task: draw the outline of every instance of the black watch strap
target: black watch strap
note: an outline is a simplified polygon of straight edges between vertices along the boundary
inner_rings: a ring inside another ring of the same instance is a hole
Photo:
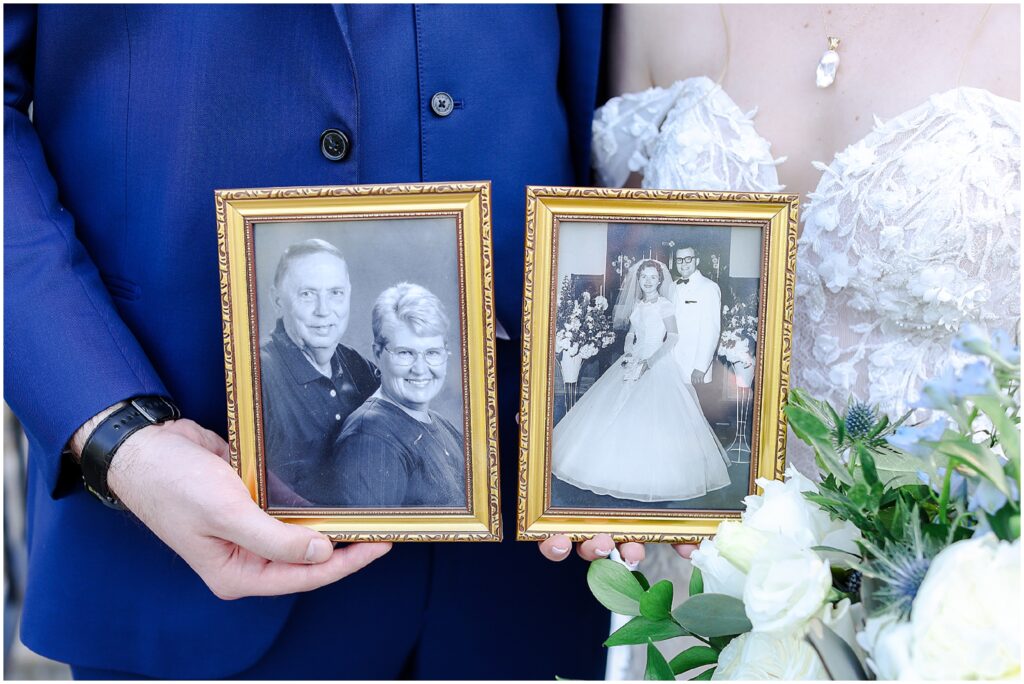
[[[160,396],[140,396],[129,400],[128,404],[118,409],[105,418],[92,432],[84,445],[81,455],[81,464],[83,479],[88,490],[108,506],[119,509],[125,508],[110,491],[107,482],[107,475],[112,460],[118,448],[131,434],[144,427],[180,418],[180,410],[169,400]]]

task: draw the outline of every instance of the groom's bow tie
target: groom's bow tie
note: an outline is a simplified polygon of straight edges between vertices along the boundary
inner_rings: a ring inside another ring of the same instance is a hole
[[[675,281],[676,284],[687,284],[689,283],[689,279],[680,278]]]

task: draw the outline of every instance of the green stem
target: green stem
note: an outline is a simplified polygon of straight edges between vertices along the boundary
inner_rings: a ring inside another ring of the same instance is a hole
[[[702,642],[706,645],[713,648],[709,640],[703,637],[696,634],[690,633],[691,636]]]
[[[947,521],[947,513],[951,487],[951,479],[955,466],[955,459],[951,456],[946,466],[946,471],[944,475],[943,484],[938,505],[939,509],[939,520],[944,523]]]

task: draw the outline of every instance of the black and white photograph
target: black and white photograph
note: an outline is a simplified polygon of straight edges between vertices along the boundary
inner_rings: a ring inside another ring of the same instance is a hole
[[[751,472],[752,414],[761,278],[762,229],[756,226],[662,223],[560,221],[558,232],[553,328],[554,378],[552,415],[550,501],[551,508],[579,509],[736,510],[749,492]]]
[[[263,447],[268,508],[418,509],[467,509],[470,466],[464,442],[463,359],[456,219],[450,216],[359,220],[256,223],[253,230]]]

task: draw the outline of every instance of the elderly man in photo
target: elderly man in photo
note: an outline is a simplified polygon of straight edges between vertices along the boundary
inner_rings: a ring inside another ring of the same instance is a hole
[[[675,281],[675,310],[680,332],[679,339],[673,350],[673,356],[682,369],[685,377],[695,386],[711,381],[713,360],[718,346],[721,326],[721,293],[718,284],[703,275],[699,269],[700,260],[693,247],[685,246],[675,250],[673,265],[679,277]]]
[[[351,348],[340,343],[349,323],[351,286],[347,265],[341,252],[334,245],[316,238],[293,244],[283,252],[275,272],[271,298],[278,317],[274,330],[260,351],[265,443],[268,475],[268,498],[271,506],[337,505],[321,484],[329,479],[332,448],[345,421],[379,386],[374,366]]]

